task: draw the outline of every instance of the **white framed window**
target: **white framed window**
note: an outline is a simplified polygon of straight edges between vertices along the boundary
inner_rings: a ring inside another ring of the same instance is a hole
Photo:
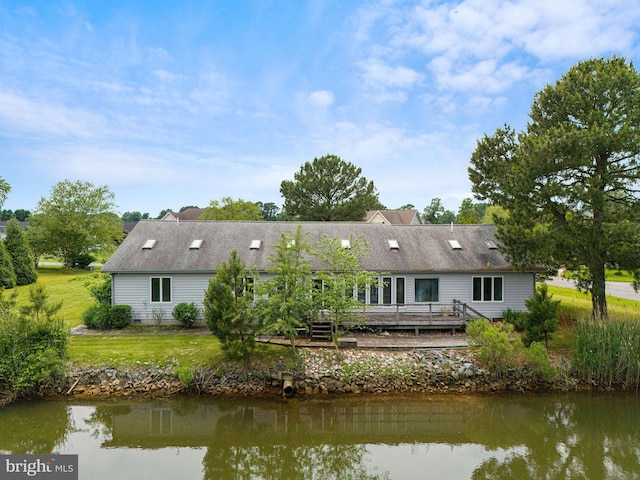
[[[151,277],[151,303],[170,303],[172,295],[171,296],[172,284],[171,286],[172,281],[171,277]]]
[[[503,277],[473,277],[472,282],[472,300],[475,302],[503,302]]]

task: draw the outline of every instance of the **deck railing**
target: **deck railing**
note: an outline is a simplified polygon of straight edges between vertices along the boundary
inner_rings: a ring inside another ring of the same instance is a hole
[[[394,314],[398,320],[402,315],[418,315],[425,316],[429,318],[439,318],[456,317],[462,320],[466,323],[469,319],[476,318],[484,318],[491,320],[480,312],[461,301],[455,299],[450,303],[442,303],[434,302],[415,304],[400,304],[366,305],[361,312],[365,315],[370,314]]]

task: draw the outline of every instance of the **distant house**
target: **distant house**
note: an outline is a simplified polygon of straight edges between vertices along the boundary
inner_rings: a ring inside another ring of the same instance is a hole
[[[0,240],[4,240],[6,237],[6,228],[8,221],[0,221]],[[29,225],[29,221],[18,221],[19,226],[22,230],[26,230]]]
[[[361,236],[371,251],[361,262],[364,269],[377,273],[369,285],[354,294],[361,299],[366,317],[384,323],[394,321],[397,328],[404,321],[432,320],[434,315],[443,316],[472,312],[492,319],[501,317],[505,309],[524,310],[524,302],[535,290],[535,274],[542,269],[515,270],[494,244],[495,225],[386,225],[358,222],[315,222],[300,224],[312,244],[324,235],[345,240]],[[186,221],[172,222],[153,220],[141,220],[103,267],[102,271],[112,275],[112,304],[126,304],[132,306],[134,321],[149,324],[159,317],[170,322],[173,307],[179,302],[194,302],[201,308],[209,280],[215,276],[218,266],[227,261],[232,251],[236,251],[249,268],[255,267],[264,279],[271,264],[268,258],[273,252],[272,245],[278,243],[282,232],[295,232],[298,222]],[[323,267],[314,256],[312,270],[317,271]]]
[[[368,223],[379,223],[393,225],[419,225],[423,223],[417,210],[375,210],[366,212],[364,221]]]
[[[181,212],[176,212],[170,211],[165,214],[162,218],[162,220],[175,221],[196,220],[204,213],[205,209],[192,207],[186,209]]]

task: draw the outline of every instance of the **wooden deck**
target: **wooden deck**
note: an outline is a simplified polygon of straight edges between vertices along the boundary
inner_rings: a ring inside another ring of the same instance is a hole
[[[355,332],[361,330],[379,333],[385,331],[411,331],[417,336],[423,331],[450,331],[452,335],[463,330],[467,322],[475,318],[482,317],[482,314],[462,302],[455,300],[450,304],[437,303],[402,305],[378,305],[358,314],[359,321],[342,325],[347,330]],[[312,339],[322,340],[331,338],[332,329],[330,324],[322,321],[312,323],[309,334]]]
[[[375,331],[398,330],[405,330],[412,331],[417,335],[424,330],[450,330],[453,335],[458,330],[462,330],[466,323],[465,317],[460,316],[446,315],[430,313],[404,313],[399,315],[392,313],[367,313],[361,315],[362,323],[355,323],[351,326],[356,329],[360,326],[364,326]]]

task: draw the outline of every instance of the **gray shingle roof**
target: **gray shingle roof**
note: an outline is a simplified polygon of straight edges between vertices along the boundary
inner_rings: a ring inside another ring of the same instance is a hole
[[[488,247],[487,241],[494,238],[495,229],[493,225],[391,225],[380,224],[319,222],[307,223],[290,222],[188,221],[173,222],[154,220],[141,220],[103,267],[103,271],[111,273],[128,272],[214,272],[221,263],[228,261],[231,251],[235,249],[248,267],[264,271],[272,265],[266,257],[274,253],[271,246],[278,243],[281,232],[294,232],[300,223],[303,231],[308,232],[310,244],[319,241],[324,234],[331,238],[347,239],[352,235],[362,237],[371,251],[362,261],[362,267],[370,271],[398,272],[424,271],[429,272],[510,270],[511,266],[497,249]],[[251,240],[261,240],[261,247],[257,250],[250,250]],[[397,240],[399,247],[396,251],[390,250],[388,240]],[[448,240],[457,240],[462,248],[453,250]],[[147,240],[156,240],[152,249],[142,249]],[[194,240],[203,240],[199,249],[190,248]],[[314,258],[313,270],[321,269],[322,265]]]

